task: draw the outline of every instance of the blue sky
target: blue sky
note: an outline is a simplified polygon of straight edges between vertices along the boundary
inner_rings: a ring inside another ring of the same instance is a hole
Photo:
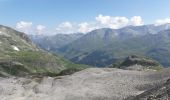
[[[0,0],[0,24],[7,25],[13,27],[15,27],[17,23],[22,22],[20,21],[27,22],[31,22],[31,25],[34,25],[35,28],[37,24],[38,25],[43,26],[50,29],[55,28],[60,26],[63,27],[59,24],[64,24],[65,21],[66,26],[70,26],[69,24],[74,27],[73,32],[79,27],[81,23],[86,23],[86,27],[88,23],[89,27],[95,25],[96,25],[96,17],[100,15],[104,16],[117,17],[125,17],[129,19],[129,20],[134,16],[140,16],[142,19],[143,23],[148,24],[153,23],[157,20],[161,18],[163,22],[165,18],[170,18],[170,12],[169,14],[170,8],[170,0]],[[103,26],[105,25],[101,25],[99,26]],[[40,29],[43,28],[42,26]]]

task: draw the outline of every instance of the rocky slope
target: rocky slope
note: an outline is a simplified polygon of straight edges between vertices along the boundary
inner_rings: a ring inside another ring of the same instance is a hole
[[[166,83],[162,84],[151,89],[143,93],[136,96],[133,96],[126,99],[127,100],[169,100],[170,98],[170,79],[168,79]]]
[[[119,61],[118,61],[115,63],[107,67],[114,68],[118,68],[132,70],[140,70],[138,71],[143,70],[158,70],[163,69],[163,66],[158,62],[148,57],[141,56],[137,55],[133,55],[129,56],[123,60]]]
[[[139,95],[145,91],[158,86],[165,83],[168,78],[169,78],[170,74],[170,69],[167,69],[159,71],[139,71],[125,70],[110,68],[90,68],[76,73],[72,75],[56,77],[30,78],[18,78],[14,77],[8,78],[0,78],[0,96],[1,100],[123,100],[133,96]]]

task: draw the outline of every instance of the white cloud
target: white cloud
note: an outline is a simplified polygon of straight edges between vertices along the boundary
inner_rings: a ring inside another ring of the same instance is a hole
[[[105,24],[105,25],[109,23],[110,23],[111,19],[111,17],[109,16],[104,16],[100,14],[101,15],[99,15],[95,18],[96,20],[97,21],[101,23],[101,24]]]
[[[37,33],[41,34],[43,31],[44,33],[44,31],[46,28],[46,26],[42,25],[37,25],[36,28]]]
[[[71,23],[69,22],[65,22],[61,23],[58,27],[59,28],[66,28],[71,29],[73,27]]]
[[[73,24],[69,22],[64,22],[60,24],[59,24],[56,29],[57,32],[59,33],[63,33],[68,34],[66,33],[71,33],[75,32],[75,27],[73,27]]]
[[[95,18],[96,20],[100,25],[100,27],[104,27],[116,29],[123,27],[127,25],[128,25],[129,21],[129,19],[125,17],[118,17],[104,16],[100,14],[100,15]]]
[[[132,17],[130,21],[131,21],[131,25],[136,26],[140,26],[144,24],[144,22],[142,20],[141,16],[135,16],[133,17]]]
[[[143,22],[141,17],[139,16],[133,16],[133,17],[129,19],[125,17],[118,16],[114,17],[110,16],[105,16],[101,14],[97,16],[94,21],[89,22],[85,22],[77,24],[73,24],[69,22],[64,22],[58,25],[57,29],[56,27],[57,33],[72,33],[79,32],[86,33],[92,30],[102,28],[109,28],[118,29],[129,25],[138,26],[143,25],[144,22]]]
[[[155,21],[155,25],[157,26],[162,25],[168,23],[170,23],[170,18],[166,18],[164,19],[159,19]]]
[[[134,16],[130,18],[125,17],[121,16],[107,16],[100,14],[92,21],[88,22],[73,23],[66,21],[67,22],[63,22],[57,25],[57,27],[53,30],[46,29],[46,26],[42,25],[33,26],[32,22],[21,21],[16,24],[16,29],[18,29],[20,31],[30,34],[39,33],[39,34],[44,32],[53,34],[56,33],[62,33],[66,34],[79,32],[86,33],[91,31],[95,29],[103,28],[107,28],[118,29],[129,25],[138,26],[145,24],[140,16]],[[170,22],[170,19],[166,19],[164,20],[158,20],[157,23],[161,24],[163,23]]]
[[[87,22],[83,22],[85,23],[81,23],[80,22],[78,31],[82,33],[85,33],[89,31],[90,30],[89,25]]]
[[[33,24],[32,23],[32,22],[21,21],[16,24],[16,29],[18,29],[20,31],[27,33],[29,32]]]

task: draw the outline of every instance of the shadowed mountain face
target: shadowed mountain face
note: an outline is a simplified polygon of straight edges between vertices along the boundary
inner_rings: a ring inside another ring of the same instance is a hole
[[[30,39],[40,47],[43,49],[47,50],[48,51],[57,52],[59,48],[66,45],[83,36],[83,33],[75,33],[73,34],[58,34],[50,36],[40,35],[29,35]]]
[[[56,74],[65,69],[74,67],[75,68],[81,68],[81,66],[77,65],[74,64],[65,60],[64,59],[57,56],[52,55],[52,54],[42,50],[35,46],[27,36],[26,34],[17,31],[8,27],[2,26],[0,26],[0,75],[4,76],[13,75],[20,75],[20,76],[32,73],[32,74],[37,73]]]

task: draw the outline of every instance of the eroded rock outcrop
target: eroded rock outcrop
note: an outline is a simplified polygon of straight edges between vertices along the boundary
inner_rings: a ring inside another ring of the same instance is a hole
[[[130,55],[132,56],[128,56],[125,60],[121,61],[119,61],[115,63],[111,66],[110,67],[125,69],[130,70],[139,70],[137,71],[146,70],[159,70],[163,68],[159,63],[160,62],[158,62],[153,59],[147,57],[136,55]]]
[[[166,83],[162,84],[151,89],[137,96],[133,97],[130,97],[126,100],[170,100],[170,79],[168,79]]]

